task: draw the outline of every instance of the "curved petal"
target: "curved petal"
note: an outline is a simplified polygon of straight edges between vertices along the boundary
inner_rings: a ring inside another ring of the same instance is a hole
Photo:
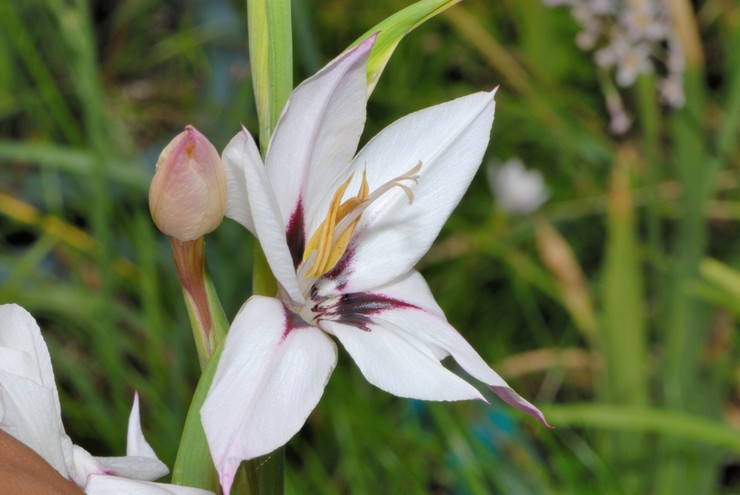
[[[52,391],[30,379],[13,375],[4,371],[0,371],[0,428],[35,451],[66,478],[69,476],[68,463],[70,457],[63,447],[63,440],[66,436],[61,423],[61,418],[56,411],[58,400]]]
[[[244,127],[227,145],[222,154],[222,162],[225,170],[227,186],[227,199],[225,215],[241,224],[255,235],[254,225],[248,199],[245,172],[246,163],[252,163],[262,165],[262,161],[254,140],[249,132]]]
[[[209,491],[195,488],[174,485],[133,480],[114,476],[100,475],[91,475],[85,490],[86,495],[129,495],[133,494],[140,495],[216,495]]]
[[[225,493],[229,492],[235,473],[241,461],[269,453],[284,444],[301,428],[321,397],[323,390],[336,363],[336,348],[332,340],[317,328],[309,326],[287,311],[280,300],[253,295],[236,316],[228,334],[212,385],[201,411],[202,421],[210,449]]]
[[[141,416],[139,412],[139,394],[135,392],[133,405],[128,420],[128,434],[126,438],[126,457],[93,457],[99,468],[96,472],[102,474],[110,474],[127,478],[150,481],[158,479],[170,472],[167,467],[157,456],[141,430]]]
[[[425,400],[449,401],[456,400],[475,399],[484,400],[483,396],[473,387],[462,379],[442,366],[432,350],[418,340],[411,339],[397,328],[375,319],[368,330],[331,321],[322,321],[322,327],[337,337],[358,366],[368,382],[396,396]]]
[[[74,467],[72,475],[78,484],[84,485],[91,475],[100,474],[119,476],[135,479],[149,481],[158,479],[166,475],[169,471],[166,465],[158,459],[152,448],[146,441],[141,430],[140,419],[138,393],[135,393],[133,405],[129,420],[129,425],[127,439],[127,455],[123,457],[99,457],[93,456],[76,444],[73,448],[74,455],[73,459]]]
[[[304,300],[295,271],[293,257],[288,244],[285,224],[282,220],[278,204],[278,200],[269,181],[265,167],[260,164],[250,161],[244,163],[246,181],[255,232],[273,274],[285,291],[296,304],[302,304]]]
[[[70,443],[61,422],[61,414],[59,400],[48,350],[35,320],[26,310],[15,304],[0,305],[0,428],[31,448],[43,458],[65,477],[69,474],[67,464],[71,457],[71,451],[64,446]]]
[[[163,477],[168,474],[169,470],[159,459],[141,456],[127,456],[123,457],[92,457],[97,462],[98,469],[88,470],[92,474],[102,474],[119,476],[132,479],[148,481],[152,481]]]
[[[49,389],[57,396],[55,381],[49,353],[39,327],[34,318],[23,308],[15,304],[0,305],[0,320],[1,324],[0,331],[0,349],[5,348],[22,353],[26,356],[25,361],[28,366],[23,374],[18,370],[14,371],[5,367],[4,361],[0,361],[0,368],[15,374],[31,379]],[[56,411],[60,413],[60,408],[57,404]]]
[[[404,274],[412,268],[428,249],[468,187],[478,168],[489,140],[495,105],[492,92],[473,94],[408,115],[388,127],[366,145],[353,162],[350,169],[359,170],[367,166],[367,179],[370,191],[406,173],[421,162],[418,183],[404,182],[414,192],[411,205],[404,191],[397,187],[387,192],[366,209],[346,255],[350,257],[343,275],[348,283],[346,290],[354,292],[372,289]],[[361,174],[357,173],[347,191],[358,191]]]
[[[140,421],[140,413],[138,392],[135,392],[132,409],[129,417],[127,439],[127,456],[137,456],[157,459],[156,454],[146,440],[143,434]]]
[[[439,349],[452,356],[455,360],[468,374],[484,383],[503,400],[512,406],[527,413],[549,426],[541,412],[533,405],[517,394],[496,372],[492,370],[472,347],[446,320],[443,315],[436,312],[437,306],[422,276],[415,272],[395,284],[389,284],[376,293],[406,302],[413,301],[416,307],[398,305],[373,317],[378,324],[393,327],[405,333],[407,339],[416,340],[433,349]]]
[[[368,56],[375,40],[373,36],[356,47],[341,54],[316,74],[299,85],[292,94],[279,120],[269,146],[265,161],[269,176],[279,203],[283,223],[287,225],[298,203],[302,198],[308,219],[315,213],[315,203],[326,195],[333,178],[339,174],[350,162],[356,150],[364,126],[367,95],[366,65]]]

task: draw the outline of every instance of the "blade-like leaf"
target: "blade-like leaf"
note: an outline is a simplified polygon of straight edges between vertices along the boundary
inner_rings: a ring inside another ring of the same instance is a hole
[[[740,436],[737,431],[721,421],[674,410],[659,409],[637,406],[623,406],[608,404],[581,403],[564,406],[548,406],[542,407],[543,412],[557,428],[584,427],[633,432],[655,433],[660,435],[723,448],[733,452],[740,452]]]
[[[250,62],[260,129],[260,147],[264,157],[271,134],[274,129],[281,112],[292,90],[292,41],[290,0],[247,0],[247,13]]]
[[[367,67],[368,87],[368,95],[371,94],[388,61],[396,47],[405,35],[426,21],[461,1],[462,0],[421,0],[392,15],[370,29],[351,44],[349,48],[356,46],[363,40],[375,33],[379,33],[375,44],[369,58]]]

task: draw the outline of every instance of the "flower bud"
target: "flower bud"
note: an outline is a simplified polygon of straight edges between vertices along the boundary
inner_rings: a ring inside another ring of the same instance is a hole
[[[189,124],[183,132],[176,136],[163,150],[156,164],[156,171],[150,187],[149,196],[149,207],[154,222],[162,232],[181,241],[195,240],[214,230],[221,224],[225,210],[227,190],[225,172],[218,153],[209,140]]]

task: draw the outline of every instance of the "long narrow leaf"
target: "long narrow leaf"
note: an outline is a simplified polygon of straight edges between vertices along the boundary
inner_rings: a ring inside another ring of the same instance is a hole
[[[375,44],[369,57],[367,69],[368,85],[368,95],[372,93],[381,74],[399,42],[411,31],[426,21],[461,1],[462,0],[421,0],[392,15],[366,32],[351,44],[349,48],[356,46],[363,40],[375,33],[379,33]]]

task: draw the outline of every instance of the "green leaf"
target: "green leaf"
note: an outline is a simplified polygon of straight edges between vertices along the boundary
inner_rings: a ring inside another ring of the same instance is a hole
[[[284,106],[292,90],[292,52],[291,9],[289,0],[247,0],[248,33],[250,61],[260,129],[260,147],[264,156],[269,140]]]
[[[712,258],[705,258],[700,264],[700,272],[703,277],[714,284],[720,287],[739,300],[740,300],[740,272],[724,263]]]
[[[200,410],[206,397],[216,371],[219,358],[223,348],[223,343],[216,350],[206,366],[200,379],[188,412],[176,460],[173,468],[172,481],[175,484],[205,489],[220,493],[218,479],[208,447],[205,434],[200,420]]]
[[[378,80],[393,52],[404,36],[426,21],[461,1],[462,0],[421,0],[394,14],[367,31],[351,44],[349,48],[357,46],[361,41],[378,32],[378,37],[369,57],[367,68],[368,88],[368,96],[372,93]]]
[[[737,431],[720,421],[674,410],[657,409],[645,407],[619,406],[608,404],[589,404],[583,403],[564,406],[554,406],[542,407],[543,413],[556,428],[571,427],[586,427],[637,432],[654,433],[665,436],[723,448],[740,454],[740,436]]]
[[[173,470],[172,481],[176,484],[206,489],[219,493],[219,485],[201,421],[200,412],[215,374],[229,325],[210,277],[204,270],[203,274],[209,310],[213,319],[212,330],[214,338],[212,342],[215,347],[213,354],[207,361],[190,405]],[[200,331],[199,322],[190,307],[188,307],[192,325],[194,329]],[[187,296],[185,304],[189,304]]]

